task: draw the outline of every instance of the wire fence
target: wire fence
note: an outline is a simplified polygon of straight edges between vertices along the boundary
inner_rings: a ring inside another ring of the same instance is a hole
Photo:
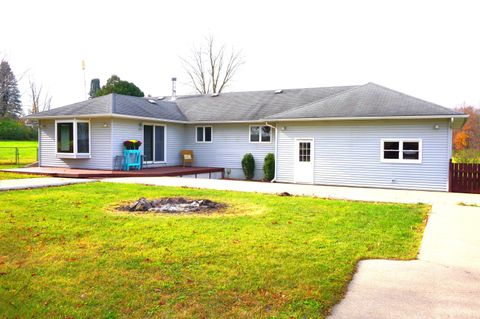
[[[13,164],[11,165],[29,164],[38,161],[38,147],[0,147],[0,165],[4,165]]]

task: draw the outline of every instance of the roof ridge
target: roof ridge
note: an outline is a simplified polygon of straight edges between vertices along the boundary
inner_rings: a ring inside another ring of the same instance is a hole
[[[169,102],[175,105],[180,114],[187,120],[185,121],[190,121],[190,120],[185,114],[178,104],[177,105],[176,101],[167,101],[165,102]]]
[[[308,87],[298,88],[292,88],[280,89],[284,91],[299,90],[320,89],[338,88],[347,87],[352,87],[352,85],[335,85],[333,86]],[[222,92],[218,94],[222,95],[226,94],[245,93],[249,93],[268,92],[272,92],[276,90],[277,89],[265,89],[263,90],[254,90],[240,91]],[[214,93],[210,93],[206,94],[191,94],[177,95],[177,98],[188,97],[203,97],[203,96],[207,97],[212,95]],[[168,95],[167,95],[163,97],[172,97]]]
[[[316,103],[322,102],[329,99],[352,91],[365,86],[369,84],[371,82],[361,85],[354,86],[350,88],[340,92],[335,93],[326,97],[320,99],[304,104],[297,107],[291,108],[285,111],[269,115],[266,119],[270,119],[275,116],[277,116],[297,110],[310,106]]]

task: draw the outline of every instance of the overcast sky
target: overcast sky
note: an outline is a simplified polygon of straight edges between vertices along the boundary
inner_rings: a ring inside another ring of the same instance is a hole
[[[53,97],[53,108],[85,99],[81,59],[86,61],[87,87],[91,78],[100,78],[102,86],[110,75],[117,74],[123,79],[133,82],[148,95],[170,95],[170,80],[173,75],[179,79],[178,94],[192,93],[178,57],[188,55],[190,48],[211,33],[217,40],[243,50],[246,62],[239,71],[228,91],[237,91],[361,84],[373,82],[449,107],[454,107],[464,103],[480,106],[480,1],[365,1],[304,1],[300,0],[290,1],[178,1],[94,1],[2,0],[0,6],[1,16],[0,57],[6,57],[17,76],[28,70],[28,75],[20,82],[25,106],[29,107],[27,90],[28,76],[43,84]]]

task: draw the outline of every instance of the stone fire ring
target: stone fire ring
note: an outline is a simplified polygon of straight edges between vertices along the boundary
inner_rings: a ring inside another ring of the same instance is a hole
[[[164,198],[151,200],[141,197],[140,199],[129,205],[117,207],[119,210],[140,213],[187,213],[210,212],[220,210],[226,207],[225,204],[214,202],[208,199],[192,200],[181,197],[169,198]]]

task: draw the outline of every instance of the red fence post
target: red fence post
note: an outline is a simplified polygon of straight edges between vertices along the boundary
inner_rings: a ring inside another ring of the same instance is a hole
[[[448,187],[448,191],[451,192],[453,191],[452,187],[453,179],[453,166],[452,159],[450,159],[449,162],[449,172]]]

